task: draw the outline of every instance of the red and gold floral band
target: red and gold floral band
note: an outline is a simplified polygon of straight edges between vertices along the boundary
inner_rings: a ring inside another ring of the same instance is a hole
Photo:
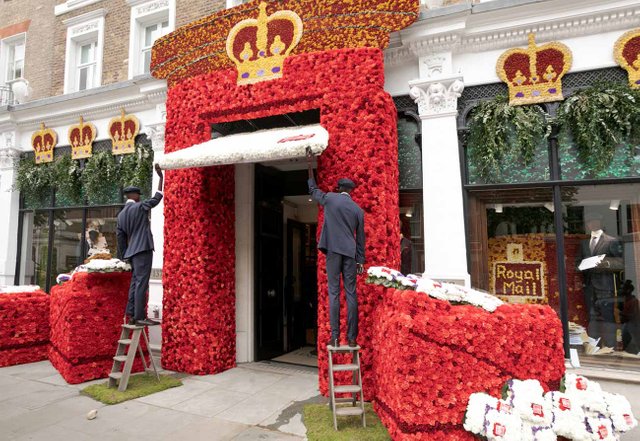
[[[640,89],[640,29],[636,29],[627,32],[620,37],[616,42],[614,48],[614,55],[617,63],[628,72],[629,82],[631,88]]]
[[[72,149],[72,159],[80,159],[87,158],[92,156],[92,145],[97,135],[97,128],[91,123],[87,123],[83,121],[83,117],[81,116],[77,125],[73,125],[69,128],[68,135],[69,143]]]
[[[527,48],[516,48],[508,50],[499,57],[496,67],[497,74],[503,82],[507,83],[509,90],[509,104],[514,105],[519,105],[545,102],[558,101],[563,99],[561,78],[570,70],[572,63],[572,53],[566,45],[558,42],[552,42],[538,46],[535,42],[535,34],[529,34],[529,44]]]
[[[109,136],[112,141],[112,154],[115,155],[129,154],[135,152],[135,138],[138,134],[140,125],[138,119],[132,115],[126,115],[123,108],[121,111],[121,116],[111,119],[108,126],[109,128]]]
[[[389,41],[389,33],[407,27],[418,18],[420,4],[419,0],[338,0],[332,1],[310,0],[254,0],[234,8],[223,10],[182,27],[155,42],[152,53],[151,71],[154,77],[167,79],[170,85],[182,79],[209,72],[239,67],[239,83],[248,83],[262,80],[266,76],[282,76],[282,63],[287,55],[291,55],[344,48],[371,47],[385,49]]]
[[[57,133],[52,129],[46,128],[44,123],[41,122],[40,129],[32,134],[31,141],[32,148],[34,149],[35,155],[35,160],[36,164],[52,162],[54,158],[54,148],[57,143]]]

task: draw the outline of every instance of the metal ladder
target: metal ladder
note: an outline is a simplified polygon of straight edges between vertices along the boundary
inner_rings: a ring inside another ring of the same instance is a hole
[[[145,372],[153,372],[159,382],[159,374],[154,360],[151,354],[149,346],[149,340],[145,331],[146,326],[142,326],[129,324],[123,324],[116,354],[113,358],[113,363],[111,372],[109,375],[109,388],[115,388],[117,384],[120,392],[126,391],[137,352],[139,354],[143,364]],[[140,338],[142,334],[146,345],[152,370],[149,370],[145,358],[143,351],[140,345]]]
[[[329,397],[333,415],[334,429],[338,431],[337,416],[361,416],[363,427],[366,427],[366,418],[363,398],[361,369],[359,352],[360,346],[353,347],[347,346],[336,346],[328,345],[329,377]],[[334,372],[352,371],[352,384],[346,385],[335,385]],[[352,361],[348,364],[333,364],[333,358],[334,354],[348,352],[352,354]],[[349,393],[353,396],[350,398],[336,398],[336,394],[340,394]],[[337,403],[351,403],[351,406],[338,406]],[[358,394],[360,395],[359,406],[357,406],[357,398]]]

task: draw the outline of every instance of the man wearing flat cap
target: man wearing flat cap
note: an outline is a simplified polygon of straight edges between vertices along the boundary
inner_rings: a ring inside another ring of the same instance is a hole
[[[150,224],[150,210],[159,204],[163,197],[163,175],[158,163],[154,167],[159,177],[158,190],[152,198],[142,201],[140,188],[131,186],[125,188],[123,192],[127,199],[126,204],[117,217],[117,235],[118,257],[122,260],[129,261],[132,267],[132,275],[126,311],[126,320],[129,324],[144,325],[154,325],[159,323],[146,318],[147,302],[147,294],[152,266],[152,262],[154,247]]]
[[[339,179],[337,183],[337,192],[325,193],[317,187],[313,173],[312,162],[312,155],[308,152],[309,192],[315,201],[324,207],[324,219],[318,249],[326,254],[326,269],[328,281],[329,307],[330,313],[331,337],[328,346],[340,346],[340,276],[342,276],[347,302],[347,336],[349,347],[357,347],[358,323],[358,305],[356,291],[356,284],[357,274],[362,274],[364,270],[365,254],[364,211],[351,199],[351,193],[355,187],[355,183],[351,180],[346,178]]]

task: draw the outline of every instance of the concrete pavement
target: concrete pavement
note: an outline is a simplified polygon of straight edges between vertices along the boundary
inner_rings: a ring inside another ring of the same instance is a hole
[[[216,441],[235,440],[296,441],[304,439],[306,431],[302,422],[301,413],[304,403],[322,401],[317,388],[317,371],[312,368],[289,366],[272,363],[249,363],[217,375],[184,377],[182,386],[116,405],[107,406],[79,394],[80,389],[94,382],[69,386],[48,361],[0,368],[0,440],[44,440],[48,441],[119,440],[170,440],[180,439]],[[86,413],[93,409],[98,409],[98,417],[94,420],[86,420]]]

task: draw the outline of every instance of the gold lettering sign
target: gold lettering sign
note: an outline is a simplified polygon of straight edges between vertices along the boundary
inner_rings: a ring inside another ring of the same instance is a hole
[[[507,244],[507,261],[502,261],[494,262],[492,272],[493,272],[492,283],[492,292],[502,299],[512,303],[526,303],[532,300],[543,300],[545,297],[545,287],[544,282],[545,270],[545,266],[544,262],[536,261],[523,261],[523,244]]]

